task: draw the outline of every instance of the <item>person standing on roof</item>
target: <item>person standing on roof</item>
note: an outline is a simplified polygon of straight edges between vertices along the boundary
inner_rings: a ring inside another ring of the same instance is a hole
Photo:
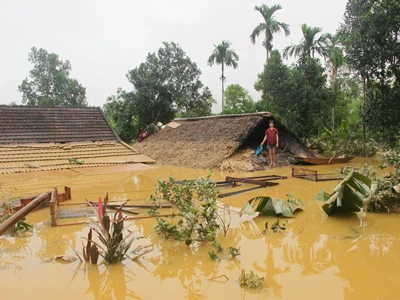
[[[274,127],[274,121],[270,119],[269,124],[269,128],[265,131],[265,136],[260,146],[264,146],[265,142],[267,143],[267,148],[269,152],[270,166],[275,167],[275,163],[276,149],[279,145],[279,133],[278,129]]]

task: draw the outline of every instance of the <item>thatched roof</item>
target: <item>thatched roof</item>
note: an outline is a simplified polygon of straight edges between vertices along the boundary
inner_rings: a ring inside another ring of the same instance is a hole
[[[268,127],[268,120],[273,119],[280,133],[280,148],[295,155],[302,156],[313,156],[309,149],[302,144],[299,139],[274,117],[272,113],[266,112],[251,114],[214,116],[208,117],[181,119],[176,119],[173,121],[181,125],[174,129],[169,126],[139,143],[135,144],[134,148],[140,152],[151,157],[159,163],[167,165],[175,165],[196,168],[214,169],[219,167],[223,161],[235,153],[239,148],[244,146],[251,147],[257,147],[261,142]]]

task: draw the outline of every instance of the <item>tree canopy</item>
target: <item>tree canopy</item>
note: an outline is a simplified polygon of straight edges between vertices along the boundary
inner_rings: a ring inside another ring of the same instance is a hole
[[[255,89],[262,92],[262,98],[266,103],[267,109],[271,111],[277,116],[294,132],[300,137],[307,138],[317,135],[322,128],[329,122],[331,109],[335,106],[334,96],[330,89],[326,86],[326,76],[323,69],[318,59],[311,59],[307,64],[300,62],[292,67],[286,66],[283,62],[279,51],[273,50],[269,60],[255,85]]]
[[[145,61],[135,68],[128,71],[127,77],[132,86],[132,91],[117,90],[117,95],[109,97],[107,102],[104,106],[105,113],[118,132],[126,131],[126,136],[120,136],[126,141],[130,142],[137,134],[139,130],[144,128],[150,124],[159,122],[166,123],[172,120],[177,114],[182,117],[191,116],[203,116],[211,114],[211,108],[214,100],[209,89],[203,85],[200,79],[201,72],[178,44],[164,42],[163,47],[159,48],[157,52],[148,54]]]
[[[64,61],[60,60],[58,55],[54,53],[48,53],[44,48],[38,49],[33,47],[28,56],[28,60],[33,64],[33,68],[30,72],[30,77],[24,79],[18,89],[22,94],[22,103],[27,105],[54,106],[87,106],[86,95],[86,89],[75,79],[70,78],[71,65],[68,60]]]
[[[324,57],[327,55],[326,36],[322,34],[322,27],[311,27],[306,24],[302,24],[301,26],[303,37],[299,44],[296,45],[294,44],[286,47],[283,52],[283,57],[287,58],[290,56],[300,57],[300,59],[304,59],[309,60],[315,57],[315,52]],[[321,34],[318,36],[316,35]]]
[[[277,21],[274,15],[276,11],[282,9],[282,5],[274,5],[270,7],[264,4],[260,6],[255,6],[255,10],[259,12],[262,16],[265,22],[260,23],[254,28],[252,33],[250,37],[252,43],[255,45],[256,39],[259,35],[264,34],[265,36],[263,44],[266,50],[266,62],[268,61],[269,55],[273,47],[272,43],[274,34],[279,32],[283,30],[287,37],[290,33],[289,25],[285,23]]]
[[[400,20],[400,2],[395,0],[349,0],[347,5],[343,23],[340,28],[346,53],[346,58],[352,68],[356,70],[365,81],[366,95],[363,112],[363,118],[368,128],[374,131],[384,142],[393,143],[400,134],[400,61],[399,57],[400,49],[400,32],[399,28]]]
[[[226,103],[223,114],[235,114],[250,113],[255,112],[255,104],[248,91],[238,84],[232,84],[227,87],[225,95]]]

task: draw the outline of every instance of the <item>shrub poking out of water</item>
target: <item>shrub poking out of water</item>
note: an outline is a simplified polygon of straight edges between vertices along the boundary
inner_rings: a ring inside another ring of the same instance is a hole
[[[373,182],[371,190],[372,189],[373,193],[371,199],[371,205],[370,209],[373,211],[377,211],[386,210],[384,211],[396,210],[396,211],[400,210],[400,172],[396,171],[388,174],[385,174],[380,178]]]
[[[83,254],[86,261],[96,264],[99,255],[104,258],[104,263],[109,264],[114,264],[124,259],[133,241],[142,237],[133,237],[134,232],[129,232],[124,238],[124,233],[128,230],[124,225],[124,221],[126,217],[123,217],[121,211],[123,204],[115,213],[112,219],[106,214],[107,196],[104,203],[99,199],[97,208],[93,206],[88,202],[92,208],[97,218],[98,223],[94,222],[89,223],[90,229],[87,240],[87,244],[83,249]],[[101,243],[93,241],[92,236],[92,231],[96,232]]]
[[[215,240],[212,244],[212,246],[216,249],[208,253],[211,259],[217,261],[217,260],[221,260],[223,258],[232,259],[241,254],[240,251],[240,247],[237,248],[233,247],[229,247],[226,253],[224,250],[224,249],[219,241]]]
[[[261,277],[255,274],[251,271],[250,272],[246,274],[245,270],[242,270],[241,272],[241,276],[239,277],[239,281],[241,286],[246,286],[252,289],[256,289],[262,287],[264,284],[264,277]]]
[[[157,222],[156,231],[167,239],[172,238],[176,240],[181,240],[185,241],[186,245],[191,245],[193,241],[215,241],[218,230],[220,226],[219,222],[218,213],[217,198],[218,192],[215,188],[215,184],[209,181],[211,173],[208,177],[195,180],[186,180],[181,184],[176,183],[172,176],[165,182],[160,180],[156,188],[156,196],[150,196],[155,206],[149,213],[153,214],[157,214],[157,208],[162,201],[165,200],[173,204],[180,210],[179,220],[177,223],[157,217]]]
[[[281,224],[279,219],[271,225],[270,228],[271,229],[273,233],[278,233],[282,231],[282,230],[286,230],[286,226],[288,221],[287,220],[285,221]],[[267,221],[265,224],[265,229],[264,233],[267,233],[269,230],[269,226]]]

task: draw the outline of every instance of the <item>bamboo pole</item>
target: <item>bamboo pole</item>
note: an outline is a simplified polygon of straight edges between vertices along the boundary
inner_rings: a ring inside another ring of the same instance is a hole
[[[132,217],[126,217],[125,220],[133,220],[148,219],[152,218],[169,217],[173,217],[180,216],[180,214],[171,213],[173,214],[154,215],[154,216],[152,215]],[[59,223],[58,222],[57,227],[62,226],[68,226],[83,225],[87,225],[91,223],[91,221],[78,221],[77,222],[69,223]],[[96,221],[92,221],[93,222],[99,223]]]
[[[9,218],[2,223],[0,225],[0,236],[10,229],[12,227],[27,215],[42,204],[45,200],[46,201],[49,197],[48,193],[42,193],[29,203],[20,210],[14,214]]]

